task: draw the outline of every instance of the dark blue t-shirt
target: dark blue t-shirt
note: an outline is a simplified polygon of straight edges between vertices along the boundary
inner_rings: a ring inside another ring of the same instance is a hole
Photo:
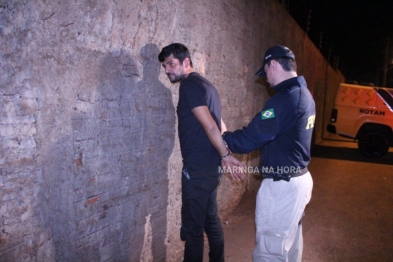
[[[221,108],[219,96],[215,87],[206,79],[196,72],[191,72],[188,77],[181,81],[179,92],[179,99],[177,108],[178,122],[178,129],[181,151],[184,164],[189,168],[198,169],[202,169],[214,166],[219,166],[221,161],[219,154],[210,141],[202,126],[194,115],[191,110],[196,107],[201,106],[207,106],[211,114],[219,129],[221,129]]]

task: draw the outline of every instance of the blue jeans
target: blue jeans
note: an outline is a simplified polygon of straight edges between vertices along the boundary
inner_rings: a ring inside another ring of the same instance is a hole
[[[224,237],[221,223],[217,213],[218,209],[216,200],[217,194],[217,187],[220,179],[220,175],[217,167],[202,171],[183,168],[182,175],[182,204],[181,213],[182,217],[181,236],[181,240],[185,241],[184,262],[203,262],[204,236],[205,231],[209,242],[209,262],[220,262],[224,261]]]

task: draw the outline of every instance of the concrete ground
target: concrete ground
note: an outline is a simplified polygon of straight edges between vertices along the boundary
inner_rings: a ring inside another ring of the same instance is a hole
[[[356,146],[349,145],[349,148],[343,148],[323,146],[314,146],[312,152],[312,160],[309,167],[314,180],[313,196],[310,203],[306,208],[306,215],[303,221],[304,249],[303,262],[365,261],[380,262],[393,262],[393,153],[391,152],[382,158],[372,159],[364,157],[357,151]],[[226,262],[234,262],[251,261],[251,256],[254,245],[255,233],[254,217],[255,195],[250,193],[243,198],[241,203],[230,218],[224,222],[224,228],[226,243]],[[207,256],[204,261],[208,261]]]

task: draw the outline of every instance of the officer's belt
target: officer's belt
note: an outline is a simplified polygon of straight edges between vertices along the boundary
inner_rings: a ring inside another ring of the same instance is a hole
[[[279,173],[267,174],[263,174],[263,177],[266,179],[273,179],[273,181],[277,181],[284,180],[288,182],[289,182],[292,177],[298,177],[303,175],[307,173],[308,172],[308,168],[306,167],[295,173]]]

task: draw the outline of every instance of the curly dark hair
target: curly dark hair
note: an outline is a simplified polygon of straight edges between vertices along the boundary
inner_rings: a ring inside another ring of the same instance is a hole
[[[193,67],[193,66],[189,50],[186,46],[180,43],[173,43],[169,45],[165,47],[164,47],[158,56],[158,61],[163,62],[168,56],[172,55],[181,62],[179,63],[182,64],[185,58],[189,58],[190,62],[190,66]]]

